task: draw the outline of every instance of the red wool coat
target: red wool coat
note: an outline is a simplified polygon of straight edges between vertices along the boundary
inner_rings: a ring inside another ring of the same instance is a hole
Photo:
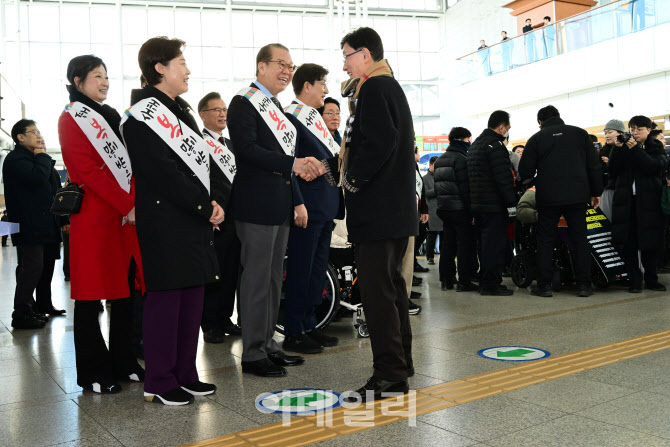
[[[134,206],[134,180],[130,193],[126,193],[119,185],[112,173],[83,132],[67,111],[60,116],[58,125],[60,145],[64,162],[72,182],[77,183],[85,192],[80,212],[71,216],[70,231],[70,256],[71,298],[77,300],[92,300],[125,298],[131,295],[128,286],[128,275],[132,255],[138,266],[137,284],[143,289],[141,260],[135,227],[131,225],[122,225],[122,218],[129,213]]]

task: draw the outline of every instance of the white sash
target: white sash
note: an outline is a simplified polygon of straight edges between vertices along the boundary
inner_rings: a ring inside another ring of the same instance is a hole
[[[236,171],[235,155],[223,144],[222,144],[213,137],[206,131],[203,132],[204,138],[209,147],[211,157],[223,172],[231,183],[232,184]]]
[[[111,130],[109,125],[103,117],[99,113],[80,102],[75,101],[66,106],[65,111],[70,114],[91,143],[112,173],[121,188],[128,193],[130,192],[132,175],[132,170],[127,150],[115,133]]]
[[[272,132],[284,151],[287,155],[294,156],[295,152],[296,130],[290,121],[284,116],[283,112],[276,106],[272,100],[259,89],[254,87],[249,87],[241,90],[236,94],[249,100],[254,107],[263,118],[266,124]]]
[[[421,199],[423,186],[423,179],[419,171],[417,169],[416,174],[416,194],[419,200]]]
[[[147,124],[187,165],[206,189],[210,193],[209,162],[209,145],[192,129],[187,125],[182,126],[179,120],[166,106],[156,99],[152,97],[140,101],[126,110],[120,126],[131,116],[139,121]]]
[[[286,109],[287,113],[291,114],[295,117],[323,143],[332,156],[338,147],[321,116],[317,110],[303,103],[299,102],[290,104]]]

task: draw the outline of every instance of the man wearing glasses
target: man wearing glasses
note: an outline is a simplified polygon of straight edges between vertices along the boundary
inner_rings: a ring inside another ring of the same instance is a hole
[[[223,343],[226,334],[241,335],[241,328],[231,321],[235,304],[240,260],[240,243],[236,233],[234,220],[227,215],[225,220],[214,233],[214,243],[218,259],[220,276],[218,281],[205,286],[204,306],[201,325],[206,343]],[[230,140],[223,137],[222,132],[227,126],[227,108],[219,93],[211,91],[198,102],[198,112],[204,126],[202,133],[211,148],[212,159],[210,165],[210,175],[212,179],[212,194],[218,193],[217,202],[221,204],[227,214],[235,168],[233,150]]]
[[[306,220],[306,211],[294,174],[309,181],[317,177],[320,171],[314,166],[320,163],[313,157],[295,158],[295,148],[299,143],[296,128],[287,118],[276,96],[291,84],[295,67],[288,49],[280,44],[269,44],[259,50],[256,60],[256,82],[238,92],[229,105],[228,127],[235,150],[237,171],[233,183],[228,214],[235,219],[236,230],[241,243],[241,264],[243,269],[240,282],[240,307],[243,345],[242,372],[268,377],[283,376],[287,374],[285,367],[304,363],[303,357],[286,355],[273,338],[278,315],[283,274],[283,264],[289,233],[290,223],[295,220]]]
[[[54,167],[54,160],[47,154],[43,139],[34,121],[22,119],[13,126],[11,135],[16,147],[6,157],[3,167],[3,176],[5,184],[5,198],[10,221],[19,223],[19,233],[12,235],[12,241],[17,248],[18,262],[12,326],[16,329],[32,329],[43,328],[48,319],[45,313],[52,315],[62,315],[64,311],[54,309],[51,300],[51,282],[56,258],[60,258],[60,232],[56,217],[50,211],[57,189],[61,187],[60,178]],[[35,291],[37,302],[32,299]]]
[[[331,97],[326,97],[324,101],[324,106],[318,109],[319,113],[321,114],[326,125],[333,138],[338,145],[341,145],[342,137],[339,132],[339,128],[341,120],[340,105],[338,101]]]

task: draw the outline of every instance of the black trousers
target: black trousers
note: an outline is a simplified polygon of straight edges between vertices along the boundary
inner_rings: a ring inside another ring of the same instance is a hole
[[[355,257],[357,266],[358,280],[367,325],[369,330],[373,357],[374,377],[394,382],[407,380],[407,368],[412,365],[411,346],[413,342],[408,310],[408,299],[405,281],[402,275],[402,261],[408,245],[408,238],[401,238],[357,243],[355,247]]]
[[[505,253],[507,241],[507,232],[509,220],[507,212],[480,212],[475,214],[475,219],[479,227],[480,233],[480,237],[479,241],[481,250],[480,257],[480,289],[496,289],[502,284],[502,274],[504,269]]]
[[[629,218],[629,236],[623,247],[623,254],[631,287],[640,287],[644,278],[644,283],[651,284],[658,282],[657,267],[658,254],[662,246],[659,244],[659,250],[639,250],[638,231],[635,196],[633,196],[631,204],[631,214]],[[640,260],[644,271],[644,275],[640,269]],[[638,259],[638,251],[641,253]]]
[[[434,259],[436,242],[438,234],[442,232],[434,231],[428,231],[426,238],[426,256],[428,260]],[[440,239],[440,254],[442,253],[442,249],[443,243],[442,236]]]
[[[591,283],[591,260],[587,237],[586,204],[575,204],[571,205],[538,208],[537,239],[538,246],[537,257],[537,265],[539,274],[537,284],[541,287],[550,286],[553,274],[552,262],[559,219],[562,215],[567,222],[571,251],[571,257],[576,283],[580,285],[586,285]]]
[[[440,264],[440,275],[441,281],[452,282],[456,275],[456,266],[453,259],[457,257],[458,278],[458,282],[464,284],[472,282],[474,272],[472,266],[475,253],[475,248],[472,243],[473,241],[473,232],[472,217],[470,212],[462,211],[448,211],[438,210],[438,215],[442,220],[444,225],[443,238],[445,240],[444,247],[444,251],[441,251]],[[442,262],[443,257],[445,262]]]
[[[215,231],[214,242],[219,266],[220,278],[217,282],[206,284],[201,325],[203,331],[218,329],[223,329],[224,322],[229,322],[234,310],[239,280],[240,268],[240,255],[241,245],[236,233],[234,221],[226,220],[220,227],[220,231]]]
[[[7,246],[8,235],[3,235],[1,238],[1,246],[3,247]]]
[[[414,250],[415,252],[415,259],[418,254],[419,254],[419,250],[424,241],[426,240],[428,231],[427,229],[427,225],[424,223],[419,223],[419,233],[417,237],[416,235],[415,242]]]
[[[74,338],[76,355],[77,377],[77,383],[81,386],[89,385],[94,382],[111,382],[134,373],[139,367],[131,349],[132,327],[132,298],[127,298],[111,300],[110,328],[108,349],[102,334],[99,322],[99,300],[85,301],[81,300],[75,301],[74,318]]]
[[[69,236],[69,232],[61,232],[62,236],[63,244],[63,271],[65,278],[70,278],[70,257]]]
[[[34,311],[47,310],[53,308],[51,297],[51,283],[53,276],[55,261],[58,257],[58,244],[47,244],[45,245],[17,245],[17,252],[18,264],[16,270],[16,282],[13,317],[29,314]],[[35,291],[36,301],[32,298]]]

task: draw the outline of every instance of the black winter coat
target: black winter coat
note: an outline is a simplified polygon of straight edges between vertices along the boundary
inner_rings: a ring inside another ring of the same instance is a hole
[[[485,129],[482,133],[473,143],[468,153],[467,162],[470,191],[471,206],[472,212],[493,212],[506,213],[508,207],[516,206],[517,201],[514,191],[514,178],[513,169],[507,148],[502,143],[504,137],[489,129]]]
[[[142,257],[147,291],[173,290],[199,286],[218,280],[218,267],[213,238],[213,228],[209,220],[213,211],[210,195],[194,174],[175,152],[146,124],[130,117],[124,124],[122,131],[126,142],[135,178],[135,190],[137,234]],[[173,100],[153,86],[147,86],[136,97],[137,101],[153,97],[170,109],[180,121],[180,126],[188,126],[199,134],[196,122],[185,107],[185,101]],[[211,187],[212,192],[216,189],[214,178]]]
[[[470,145],[460,141],[453,141],[442,155],[438,159],[435,164],[435,191],[437,195],[437,204],[438,210],[445,211],[453,211],[470,210],[470,190],[467,165],[467,150]]]
[[[580,128],[566,124],[558,117],[553,117],[542,123],[541,130],[532,136],[526,144],[519,166],[519,173],[522,180],[532,179],[537,174],[535,184],[537,189],[536,200],[538,208],[546,207],[589,203],[591,197],[600,197],[603,191],[603,180],[600,160],[587,132]]]
[[[662,142],[649,137],[644,144],[630,149],[626,146],[612,148],[609,160],[609,170],[616,178],[612,212],[612,235],[615,243],[623,244],[630,235],[630,219],[635,217],[637,225],[637,240],[641,250],[657,250],[662,239],[664,218],[660,205],[665,171],[667,163],[667,158]],[[635,184],[635,209],[631,210],[633,195],[633,180]]]
[[[60,226],[68,223],[50,212],[56,191],[61,187],[60,176],[54,168],[55,161],[46,153],[42,153],[35,155],[28,149],[21,145],[16,145],[15,149],[10,152],[5,159],[3,169],[4,189],[8,220],[20,224],[19,233],[12,235],[12,241],[14,245],[58,244],[61,242]]]
[[[350,138],[347,180],[353,186],[360,189],[356,192],[344,191],[347,214],[347,224],[350,242],[361,242],[417,236],[419,222],[416,198],[416,175],[414,153],[414,132],[411,112],[404,92],[398,82],[391,76],[377,76],[369,79],[360,87]]]

